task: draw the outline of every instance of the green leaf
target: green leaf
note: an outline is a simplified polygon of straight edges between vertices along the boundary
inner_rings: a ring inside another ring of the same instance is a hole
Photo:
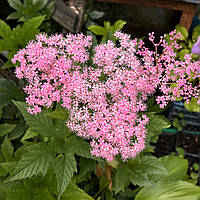
[[[187,105],[187,102],[185,101],[184,105],[187,110],[193,112],[200,112],[200,105],[197,103],[198,99],[197,99],[193,97],[192,97]]]
[[[69,111],[68,111],[65,109],[57,109],[53,111],[45,114],[45,116],[48,116],[52,118],[64,120],[67,120],[69,116]]]
[[[70,151],[79,156],[86,158],[92,158],[96,159],[90,154],[90,147],[89,143],[83,140],[83,139],[76,136],[73,136],[69,138],[67,143],[66,150]]]
[[[74,173],[77,172],[76,160],[75,159],[74,155],[67,152],[63,155],[59,155],[56,159],[55,168],[56,177],[57,181],[57,187],[58,193],[59,199],[63,193],[66,189],[73,176]]]
[[[25,46],[28,41],[29,43],[29,40],[33,39],[35,35],[35,34],[39,32],[39,29],[38,29],[40,25],[41,25],[45,18],[45,16],[38,16],[33,18],[32,18],[23,24],[21,32],[21,34],[20,38],[24,40],[22,43],[23,46]]]
[[[168,172],[167,176],[159,176],[158,180],[162,179],[167,180],[183,180],[185,177],[187,173],[188,167],[188,162],[187,160],[177,156],[164,156],[160,158],[159,159],[159,160],[164,167],[165,167]]]
[[[5,69],[7,69],[13,67],[14,66],[12,62],[9,60],[0,68]]]
[[[6,19],[6,20],[10,20],[17,19],[21,17],[21,14],[18,12],[14,12],[10,14]]]
[[[87,194],[84,190],[80,189],[77,185],[73,184],[69,184],[67,188],[63,194],[63,198],[61,199],[66,200],[93,200],[93,198]]]
[[[168,182],[159,182],[152,187],[152,186],[145,187],[136,195],[135,200],[198,200],[198,199],[200,196],[200,187],[187,182],[181,181],[170,181]]]
[[[147,113],[147,115],[149,118],[149,122],[147,126],[148,131],[154,134],[156,134],[161,133],[162,129],[169,128],[171,125],[167,118],[163,115],[156,115],[153,113]]]
[[[6,161],[7,162],[12,161],[13,154],[14,150],[14,147],[13,147],[11,142],[10,141],[6,136],[2,144],[1,145],[1,150],[2,154]]]
[[[20,0],[8,0],[8,2],[9,6],[16,10],[20,10],[22,6],[22,4]]]
[[[6,135],[12,131],[15,127],[17,125],[5,123],[4,124],[0,124],[0,137]]]
[[[2,107],[6,105],[12,101],[13,99],[18,100],[24,100],[24,94],[15,84],[15,83],[4,78],[0,78],[0,106]]]
[[[88,27],[88,30],[92,31],[95,35],[102,35],[106,34],[106,31],[104,27],[95,25],[91,25],[93,26]]]
[[[195,42],[197,42],[194,40],[197,40],[200,34],[200,25],[196,25],[198,26],[194,27],[192,35],[192,41]]]
[[[26,122],[33,132],[35,132],[43,136],[60,136],[64,137],[70,134],[70,132],[68,128],[66,126],[64,121],[58,120],[53,120],[49,117],[47,117],[45,116],[45,112],[40,113],[36,115],[32,115],[26,111],[28,107],[24,102],[20,102],[14,101],[14,103],[20,111]]]
[[[4,21],[0,19],[0,35],[1,37],[5,37],[10,34],[11,30],[10,26],[5,23],[7,22],[4,22]]]
[[[78,183],[79,183],[83,181],[87,181],[87,178],[91,175],[89,174],[93,171],[94,173],[96,170],[96,161],[91,159],[87,159],[81,158],[79,163],[80,169],[80,171],[78,175],[78,181],[77,179]]]
[[[128,22],[121,20],[117,20],[111,27],[111,32],[114,33],[117,31],[121,30],[122,28],[123,30],[124,25]]]
[[[124,190],[130,183],[130,177],[129,179],[130,170],[124,163],[120,163],[116,171],[115,178],[115,193],[117,193],[121,191],[125,191]]]
[[[104,13],[105,12],[96,11],[98,10],[94,10],[92,11],[88,14],[91,20],[92,19],[93,20],[98,19],[102,17],[103,17]]]
[[[26,149],[26,153],[22,156],[22,158],[18,163],[15,170],[14,171],[13,175],[10,177],[9,177],[8,181],[13,181],[28,178],[42,174],[43,176],[46,174],[49,167],[52,162],[53,158],[53,156],[51,148],[47,145],[43,143],[38,143],[40,144],[35,144],[27,147]]]
[[[38,11],[44,8],[46,5],[48,1],[49,0],[37,0],[34,5],[34,6],[36,9]]]
[[[189,49],[181,49],[178,53],[179,56],[181,60],[184,60],[185,55],[190,53]]]
[[[54,1],[50,3],[49,3],[46,8],[45,14],[48,19],[53,13],[55,8],[55,2]]]
[[[188,32],[186,28],[180,25],[176,25],[175,28],[178,33],[179,31],[182,36],[182,39],[179,40],[186,40],[188,37]]]
[[[168,175],[168,173],[165,167],[160,162],[156,157],[150,156],[144,156],[142,155],[134,159],[129,160],[127,163],[120,163],[117,169],[115,179],[116,189],[116,193],[122,190],[123,191],[126,186],[130,183],[134,185],[143,186],[152,185],[153,183],[153,177],[156,175],[164,176]]]
[[[167,175],[168,173],[165,167],[159,161],[156,157],[152,156],[139,156],[138,158],[131,160],[128,162],[128,166],[130,175],[130,177],[129,177],[131,181],[134,185],[144,186],[152,184],[152,176],[158,175],[159,174],[163,176],[163,175]]]
[[[39,135],[37,134],[39,133],[34,132],[29,129],[28,129],[23,137],[22,136],[21,142],[25,141],[25,140],[33,138]]]

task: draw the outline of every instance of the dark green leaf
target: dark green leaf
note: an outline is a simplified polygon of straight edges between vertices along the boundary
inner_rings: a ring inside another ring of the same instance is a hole
[[[73,176],[74,173],[77,172],[76,160],[75,159],[74,155],[67,152],[63,155],[59,155],[56,159],[55,168],[57,183],[57,187],[58,193],[59,199],[63,193],[66,189]]]
[[[32,145],[27,147],[26,149],[26,153],[23,155],[21,160],[19,161],[13,174],[8,180],[9,181],[11,181],[23,179],[37,175],[42,174],[43,176],[46,174],[49,167],[52,162],[53,158],[53,156],[51,148],[47,145],[42,143],[37,143],[39,144]]]
[[[15,127],[17,125],[13,124],[3,123],[5,124],[0,124],[0,136],[2,136],[6,135],[12,131]]]
[[[13,154],[14,150],[14,146],[13,148],[12,144],[8,138],[9,137],[5,137],[5,138],[2,144],[1,145],[1,150],[2,154],[6,161],[7,162],[12,161]]]
[[[94,10],[92,11],[88,14],[91,19],[93,20],[98,19],[102,17],[103,17],[104,13],[105,12],[96,11],[98,10]]]

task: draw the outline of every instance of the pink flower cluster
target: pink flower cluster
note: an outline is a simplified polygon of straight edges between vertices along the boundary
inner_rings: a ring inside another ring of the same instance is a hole
[[[104,158],[111,161],[115,156],[120,155],[125,160],[129,158],[134,157],[145,148],[145,140],[147,132],[146,126],[148,122],[148,118],[144,113],[147,108],[146,104],[148,97],[154,94],[157,88],[161,89],[162,95],[157,97],[157,101],[162,108],[170,101],[180,97],[187,101],[192,97],[199,98],[199,85],[193,87],[193,80],[199,77],[199,62],[192,62],[189,55],[185,56],[185,61],[177,61],[174,50],[179,48],[176,41],[180,37],[174,32],[170,33],[170,42],[167,42],[162,36],[158,44],[154,44],[154,35],[150,34],[149,39],[155,46],[154,52],[144,46],[144,42],[136,39],[132,40],[129,35],[116,31],[115,36],[119,41],[118,46],[109,40],[106,44],[101,44],[92,49],[92,38],[83,34],[62,36],[63,35],[54,35],[49,37],[43,34],[36,35],[36,40],[29,43],[26,48],[19,51],[13,58],[13,63],[20,62],[19,67],[16,68],[16,75],[19,79],[26,78],[28,85],[24,89],[27,94],[26,101],[30,107],[28,111],[32,114],[38,114],[43,106],[50,107],[54,102],[61,103],[62,106],[70,111],[70,115],[67,125],[81,137],[90,140],[91,148],[91,154],[95,156]],[[162,52],[158,52],[161,46]]]

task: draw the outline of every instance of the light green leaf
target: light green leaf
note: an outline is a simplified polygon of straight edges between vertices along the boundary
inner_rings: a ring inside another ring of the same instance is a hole
[[[16,10],[20,10],[22,6],[22,4],[20,0],[8,0],[8,2],[9,6]]]
[[[17,125],[5,123],[4,124],[0,124],[0,136],[2,136],[6,135],[12,131],[15,127]]]
[[[33,138],[39,135],[38,134],[38,133],[31,131],[31,129],[28,129],[23,137],[22,136],[21,142],[25,141],[25,140]]]
[[[189,50],[190,49],[181,49],[178,53],[179,56],[181,60],[184,60],[185,55],[190,53]]]
[[[57,191],[58,189],[59,199],[63,193],[66,189],[73,176],[74,173],[78,171],[77,170],[76,161],[74,155],[67,152],[63,155],[59,155],[56,159],[55,168],[56,177],[57,181]]]
[[[5,37],[10,34],[11,30],[10,26],[5,23],[7,22],[4,22],[4,21],[0,19],[0,35],[1,37]]]
[[[1,146],[1,150],[2,154],[6,161],[7,162],[12,161],[13,154],[14,150],[14,147],[13,147],[11,142],[10,141],[7,136],[4,138],[3,144],[2,142]]]
[[[197,40],[200,34],[200,24],[198,25],[195,27],[194,27],[192,35],[192,41],[195,42],[197,42],[194,40]]]
[[[186,40],[188,37],[188,32],[186,28],[180,25],[176,25],[175,27],[176,31],[181,33],[182,37],[183,38],[179,40]]]
[[[197,99],[193,97],[192,97],[187,105],[187,102],[185,101],[184,105],[187,110],[193,112],[200,112],[200,105],[197,103],[198,99]]]
[[[47,145],[43,143],[38,143],[40,144],[35,144],[27,147],[26,149],[26,153],[23,155],[21,160],[19,160],[15,170],[14,171],[13,175],[10,177],[9,177],[8,181],[13,181],[28,178],[39,175],[40,174],[45,175],[50,165],[51,162],[52,164],[53,156],[52,151],[50,147]]]
[[[69,184],[67,188],[63,194],[63,198],[61,199],[66,200],[93,200],[93,198],[87,194],[84,190],[80,189],[77,185],[73,184]]]
[[[167,118],[165,116],[161,115],[157,115],[153,113],[146,113],[149,118],[149,122],[147,126],[149,136],[158,136],[162,131],[162,129],[165,129],[170,127],[171,125]]]
[[[198,200],[200,196],[200,187],[187,182],[181,181],[171,181],[167,182],[159,182],[152,187],[152,186],[145,187],[136,195],[135,200]]]
[[[158,180],[164,179],[165,180],[183,180],[185,177],[187,173],[188,167],[188,162],[187,160],[177,156],[164,156],[160,158],[159,159],[160,163],[165,167],[168,172],[169,173],[165,176],[158,176]]]
[[[102,35],[106,34],[106,31],[104,27],[95,25],[93,25],[87,28],[94,33],[96,35]]]
[[[117,31],[121,30],[122,28],[123,30],[124,25],[128,22],[121,20],[117,20],[111,27],[111,32],[114,33]]]
[[[67,120],[69,116],[69,111],[68,111],[65,109],[57,109],[53,111],[45,114],[45,116],[48,116],[52,118],[64,120]]]

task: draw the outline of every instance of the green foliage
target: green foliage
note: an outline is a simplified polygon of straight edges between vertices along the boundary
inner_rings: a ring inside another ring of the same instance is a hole
[[[42,174],[43,176],[46,174],[51,162],[53,162],[53,155],[51,147],[45,144],[41,143],[37,144],[35,144],[27,147],[26,150],[26,152],[22,157],[18,163],[15,170],[14,170],[13,174],[9,177],[9,181],[13,181],[23,179],[28,178]]]
[[[122,29],[126,23],[126,22],[122,20],[120,20],[116,21],[111,27],[111,25],[109,21],[105,21],[104,23],[104,27],[96,25],[93,25],[87,28],[96,35],[102,35],[101,43],[103,43],[107,41],[108,40],[115,40],[114,36],[112,35],[117,31],[118,31]]]
[[[115,191],[116,193],[122,190],[122,191],[131,183],[135,185],[144,186],[153,184],[152,176],[159,175],[157,174],[163,175],[167,175],[168,173],[164,166],[159,161],[156,157],[150,156],[142,156],[142,155],[137,158],[131,160],[126,163],[120,163],[116,171],[115,178]]]
[[[185,102],[184,105],[187,110],[193,112],[200,112],[200,107],[198,103],[197,104],[198,99],[197,99],[193,97],[192,97],[189,103]]]
[[[150,113],[146,113],[149,118],[149,122],[147,126],[148,132],[146,140],[147,145],[151,142],[156,143],[158,139],[159,134],[161,134],[163,129],[169,128],[171,125],[167,118],[163,115],[158,115],[153,112],[148,112]]]
[[[12,19],[18,19],[19,22],[25,22],[34,17],[45,15],[47,20],[51,15],[52,15],[54,10],[54,6],[55,2],[48,3],[48,0],[24,0],[22,3],[21,0],[8,0],[9,6],[13,8],[13,9],[17,11],[12,13],[7,17],[7,20]]]
[[[27,111],[28,106],[23,102],[19,102],[15,101],[14,103],[20,111],[31,131],[35,132],[43,136],[46,136],[51,137],[57,135],[55,134],[62,135],[63,137],[70,134],[68,129],[66,128],[65,123],[64,121],[57,120],[53,120],[52,118],[45,116],[45,112],[35,115],[32,115],[29,113]]]
[[[12,145],[11,141],[7,138],[9,137],[5,137],[3,143],[1,145],[1,152],[6,162],[8,162],[12,160],[12,159],[14,148]]]
[[[9,133],[14,129],[16,125],[15,124],[11,124],[5,123],[4,124],[0,124],[0,137],[8,134]]]
[[[175,30],[176,28],[176,31],[180,33],[182,37],[180,40],[186,40],[187,39],[189,34],[188,33],[187,29],[184,27],[180,25],[176,25]]]
[[[63,109],[57,109],[51,112],[46,113],[45,116],[48,116],[52,118],[64,120],[67,120],[69,116],[69,112],[65,109],[61,108]]]
[[[153,189],[152,186],[147,186],[142,189],[136,196],[135,200],[177,200],[175,199],[184,200],[198,200],[200,196],[200,187],[194,185],[190,183],[182,181],[165,181],[163,182],[161,181],[157,183],[153,186]]]
[[[57,190],[60,198],[63,193],[68,185],[75,172],[77,172],[76,160],[75,159],[74,155],[70,153],[66,152],[65,151],[64,155],[58,155],[55,162],[55,169],[57,181]]]
[[[21,89],[17,87],[15,83],[13,81],[5,79],[6,78],[0,78],[0,108],[1,108],[5,106],[9,104],[7,103],[11,103],[12,100],[24,100],[25,96]]]
[[[3,67],[4,68],[9,68],[13,66],[10,60],[11,60],[13,56],[17,51],[20,47],[21,48],[25,47],[28,42],[35,37],[35,33],[36,35],[39,31],[39,28],[43,21],[45,17],[46,16],[39,16],[30,19],[21,26],[19,25],[11,30],[11,28],[2,20],[0,20],[0,37],[1,35],[2,39],[0,39],[0,52],[5,50],[8,51],[9,51],[8,57],[9,59]]]

